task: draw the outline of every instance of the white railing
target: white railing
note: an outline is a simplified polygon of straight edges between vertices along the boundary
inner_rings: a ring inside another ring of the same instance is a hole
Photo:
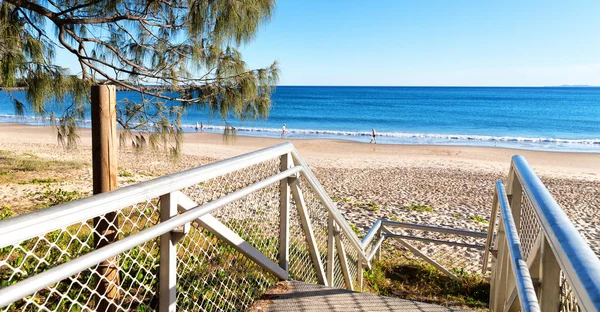
[[[360,241],[292,144],[286,143],[244,155],[47,209],[0,221],[0,311],[67,310],[134,310],[143,311],[208,310],[231,311],[243,310],[278,280],[292,279],[348,289],[363,288],[363,270],[381,251],[384,241],[391,239],[454,279],[459,279],[448,265],[423,252],[413,244],[423,243],[476,251],[486,275],[490,252],[496,258],[492,266],[491,311],[576,311],[598,311],[600,306],[600,262],[522,157],[514,157],[509,176],[507,197],[502,183],[498,181],[488,233],[379,219]],[[96,220],[113,225],[105,233],[116,239],[103,248],[94,248],[97,240],[106,238],[95,230]],[[495,223],[499,212],[501,221],[495,236]],[[464,261],[480,264],[475,258],[463,257]],[[448,240],[450,236],[461,237],[461,241]],[[446,249],[441,249],[444,258],[449,258]]]
[[[455,280],[460,280],[455,272],[474,273],[474,270],[479,268],[479,260],[483,255],[485,248],[483,242],[488,236],[487,232],[481,232],[455,228],[408,223],[384,219],[378,219],[365,235],[361,242],[367,256],[367,263],[371,262],[375,257],[380,258],[382,245],[387,241],[399,242],[391,249],[403,248],[436,268],[442,273]],[[463,251],[473,251],[470,258],[455,254],[457,248]],[[428,253],[424,249],[435,250],[436,254]],[[414,233],[404,233],[410,230]],[[464,241],[460,241],[451,238],[457,238]],[[432,244],[438,247],[432,249]],[[464,242],[465,238],[471,242]]]
[[[353,289],[366,256],[358,238],[295,149],[292,144],[286,143],[241,156],[35,212],[0,221],[0,310],[136,310],[224,310],[235,311],[245,309],[266,289],[279,280],[291,279]],[[96,250],[94,241],[104,238],[95,230],[94,219],[113,225],[106,233],[116,238],[114,242]],[[104,292],[99,291],[99,283],[106,285]]]
[[[507,191],[505,195],[503,183],[497,181],[489,233],[494,233],[495,219],[499,212],[500,217],[499,228],[492,247],[492,234],[488,238],[484,260],[484,269],[487,265],[490,250],[496,257],[492,266],[490,311],[516,311],[518,307],[523,311],[600,311],[600,261],[523,157],[515,156],[512,161],[507,182]]]

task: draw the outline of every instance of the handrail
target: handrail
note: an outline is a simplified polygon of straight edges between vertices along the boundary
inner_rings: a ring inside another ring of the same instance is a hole
[[[169,194],[176,196],[181,189],[233,172],[241,170],[268,160],[278,159],[286,154],[293,159],[294,165],[260,181],[198,207],[192,208],[187,212],[164,221],[98,249],[93,250],[70,261],[29,277],[15,284],[0,289],[0,307],[29,295],[135,247],[205,215],[216,209],[284,179],[302,174],[312,190],[358,254],[356,261],[370,265],[369,258],[356,235],[309,168],[290,142],[278,145],[210,164],[122,188],[106,193],[55,206],[50,208],[0,221],[0,248],[17,244],[31,238],[41,236],[53,231],[66,228],[74,224],[85,222],[93,218]],[[281,279],[282,274],[278,271],[273,274]]]
[[[308,164],[300,157],[298,152],[292,144],[291,154],[295,162],[296,162],[304,168],[303,172],[307,180],[319,197],[342,231],[354,246],[359,255],[364,259],[368,259],[368,257],[364,251],[362,245],[357,236],[353,231],[348,223],[339,211],[322,186],[309,168]],[[370,269],[370,262],[367,262],[367,265]]]
[[[589,311],[600,311],[600,261],[576,229],[567,216],[541,181],[533,171],[524,157],[516,155],[512,159],[512,166],[526,194],[541,225],[542,230],[565,276],[571,285],[580,306]]]
[[[365,248],[370,244],[381,227],[382,221],[381,219],[378,219],[373,225],[361,241],[362,247]]]
[[[541,311],[538,302],[527,264],[523,257],[521,245],[515,222],[510,209],[502,181],[496,181],[496,192],[501,212],[506,238],[512,270],[515,277],[515,281],[521,307],[521,311],[526,312]]]
[[[383,227],[384,226],[399,227],[419,230],[451,234],[457,235],[474,237],[481,238],[486,238],[488,234],[486,232],[482,232],[460,229],[446,227],[425,225],[419,224],[406,223],[406,222],[393,221],[385,219],[381,219]]]
[[[102,248],[90,252],[65,263],[48,270],[32,276],[16,284],[0,289],[0,307],[2,307],[82,271],[87,269],[99,263],[162,235],[177,227],[193,221],[219,208],[281,180],[290,176],[294,175],[304,169],[300,166],[296,166],[248,186],[218,199],[192,209],[185,213],[162,222],[152,227],[112,243]]]
[[[22,215],[0,221],[0,248],[6,246],[59,229],[65,226],[80,222],[129,206],[136,204],[149,198],[154,198],[164,194],[179,190],[192,184],[202,182],[226,173],[245,168],[263,161],[290,152],[294,146],[288,142],[210,164],[136,184],[120,188],[116,190]]]

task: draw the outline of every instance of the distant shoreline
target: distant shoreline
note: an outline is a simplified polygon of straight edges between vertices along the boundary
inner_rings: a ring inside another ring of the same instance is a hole
[[[548,138],[535,138],[500,136],[499,137],[476,135],[421,133],[396,133],[378,132],[377,137],[379,145],[429,146],[454,146],[504,148],[520,150],[596,154],[600,154],[600,139],[583,139],[579,140]],[[281,136],[281,130],[276,128],[237,127],[237,136],[269,139],[300,140],[330,140],[359,143],[369,143],[371,132],[358,132],[323,130],[299,129],[288,128],[286,136]],[[35,127],[46,127],[50,126],[47,121],[21,122],[12,120],[2,121],[3,116],[0,114],[0,125],[12,124]],[[204,124],[204,131],[208,134],[222,135],[224,127],[219,125]],[[187,136],[198,132],[193,124],[183,124],[182,129]],[[81,123],[80,128],[85,129],[91,128],[91,122],[88,120]],[[35,118],[29,120],[39,120]]]
[[[219,159],[227,158],[284,142],[292,142],[301,153],[310,160],[315,161],[323,166],[351,168],[380,168],[412,166],[416,164],[420,166],[461,170],[490,170],[503,174],[507,172],[512,156],[519,154],[525,156],[538,173],[551,176],[577,178],[600,181],[600,153],[558,152],[525,150],[497,147],[391,144],[373,144],[342,140],[326,139],[289,139],[243,136],[237,136],[230,140],[224,140],[223,135],[211,133],[185,133],[184,137],[183,154],[203,156]],[[10,146],[28,144],[40,144],[61,149],[57,144],[56,134],[54,128],[16,124],[0,123],[0,149],[10,150]],[[82,129],[80,133],[80,149],[87,150],[91,145],[90,129]]]

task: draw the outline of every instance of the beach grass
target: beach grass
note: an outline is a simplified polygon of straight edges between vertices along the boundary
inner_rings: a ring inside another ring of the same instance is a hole
[[[57,172],[83,168],[90,164],[79,160],[61,160],[47,159],[36,155],[32,153],[15,153],[8,151],[0,150],[0,183],[40,184],[47,183],[54,183],[59,181],[53,177],[41,177],[37,174],[47,174],[51,175],[51,172]]]
[[[386,255],[379,261],[373,262],[372,271],[365,270],[365,279],[368,291],[381,295],[425,302],[452,307],[465,307],[471,309],[484,310],[488,308],[490,285],[482,276],[476,274],[469,274],[466,270],[459,268],[454,268],[453,273],[459,277],[458,281],[451,279],[429,264],[409,258],[401,251],[394,251],[390,254]]]
[[[406,206],[405,207],[405,208],[411,211],[418,212],[431,212],[434,210],[431,206],[415,204],[411,204]]]

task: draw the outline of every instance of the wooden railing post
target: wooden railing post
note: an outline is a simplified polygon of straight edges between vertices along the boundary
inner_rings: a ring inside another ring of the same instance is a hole
[[[521,226],[520,219],[521,221],[522,198],[522,194],[523,192],[521,184],[518,178],[514,172],[513,182],[510,190],[510,207],[512,211],[513,217],[518,234],[520,234],[521,230]]]
[[[329,212],[328,217],[328,230],[327,247],[328,245],[327,254],[327,258],[326,277],[330,286],[334,287],[334,281],[335,259],[335,243],[334,230],[335,232],[333,216]]]
[[[497,243],[498,253],[497,251],[497,256],[492,267],[492,274],[490,284],[491,284],[490,295],[490,304],[489,302],[490,311],[499,312],[503,310],[504,306],[506,285],[505,285],[508,267],[507,266],[509,260],[506,242],[505,232],[502,220],[504,216],[500,215],[500,223],[498,228]]]
[[[176,240],[172,232],[167,232],[160,237],[159,293],[159,312],[176,312],[176,262],[177,258],[176,247]],[[164,222],[177,215],[177,198],[175,194],[166,194],[160,197],[160,221]]]
[[[302,193],[299,183],[298,178],[294,177],[289,177],[291,191],[297,210],[300,221],[308,247],[311,258],[316,274],[318,283],[326,286],[330,286],[326,276],[323,264],[320,255],[313,230],[307,206]]]
[[[541,289],[538,295],[541,311],[559,311],[560,297],[560,276],[561,268],[545,236],[542,240],[540,264],[541,265],[540,272]]]
[[[376,255],[376,259],[377,261],[381,261],[381,251],[383,244],[382,244],[377,247]],[[377,241],[381,238],[382,234],[382,227],[380,227],[377,233],[376,240]]]
[[[289,178],[280,181],[280,224],[279,247],[279,266],[285,271],[289,278],[289,235],[290,213],[290,189]],[[285,171],[292,163],[291,155],[287,153],[280,157],[280,171]]]
[[[363,263],[363,259],[361,255],[359,254],[357,258],[357,274],[359,291],[362,291],[363,289],[364,276]]]
[[[111,191],[117,189],[117,150],[118,146],[116,124],[116,91],[115,86],[107,85],[96,85],[91,87],[92,146],[93,180],[93,195]],[[115,257],[102,262],[98,266],[98,285],[96,289],[98,296],[96,311],[116,311],[115,301],[119,299],[118,288],[119,283],[118,264],[118,258]],[[117,240],[117,231],[119,227],[118,217],[116,211],[94,218],[94,245],[96,249],[103,247]]]

